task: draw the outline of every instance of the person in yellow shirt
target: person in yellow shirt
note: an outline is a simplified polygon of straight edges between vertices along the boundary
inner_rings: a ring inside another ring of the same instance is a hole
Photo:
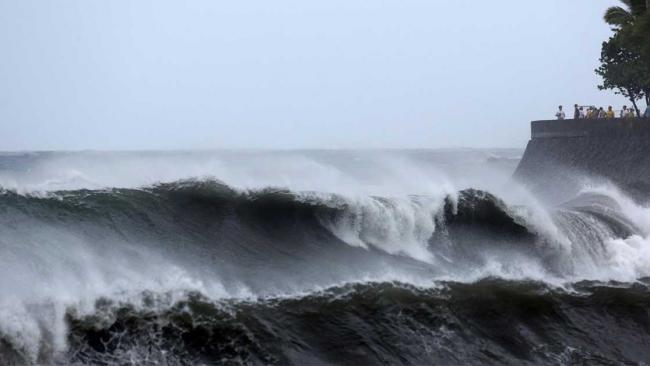
[[[626,108],[624,118],[636,118],[635,111],[631,106],[630,108]]]
[[[607,111],[606,113],[606,117],[607,119],[611,119],[615,118],[615,113],[612,106],[609,106]]]

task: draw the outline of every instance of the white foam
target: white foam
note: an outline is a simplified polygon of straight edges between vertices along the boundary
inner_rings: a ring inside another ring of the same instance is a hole
[[[444,194],[439,197],[424,197],[420,196],[408,197],[381,198],[371,197],[338,198],[343,200],[342,204],[346,206],[345,214],[334,219],[330,217],[320,217],[321,223],[342,241],[351,245],[366,248],[373,247],[389,254],[406,255],[421,261],[432,263],[434,258],[429,248],[429,240],[436,228],[435,218],[441,211],[444,201]]]
[[[112,187],[137,187],[195,177],[212,176],[242,190],[269,187],[285,187],[300,193],[300,199],[338,207],[346,206],[347,214],[334,219],[320,216],[321,223],[340,239],[351,246],[378,250],[391,255],[411,257],[435,268],[441,263],[427,241],[437,229],[435,220],[449,195],[455,201],[458,190],[465,187],[488,188],[506,202],[509,212],[542,238],[534,253],[555,255],[567,263],[567,267],[547,268],[544,258],[505,252],[485,253],[480,266],[465,266],[461,263],[450,263],[448,272],[442,269],[429,277],[397,268],[378,268],[365,274],[353,271],[346,281],[293,285],[290,272],[276,296],[300,296],[344,283],[395,281],[421,286],[435,286],[436,281],[474,282],[488,277],[540,281],[556,286],[584,279],[633,282],[650,274],[650,209],[637,204],[612,186],[586,187],[583,192],[605,195],[617,203],[619,212],[641,230],[629,238],[610,238],[606,226],[586,214],[576,211],[576,225],[588,225],[582,228],[558,225],[556,212],[513,183],[501,185],[483,181],[459,183],[442,172],[401,157],[379,156],[363,172],[308,157],[292,153],[275,156],[256,155],[252,158],[223,159],[219,157],[173,156],[162,157],[119,155],[102,160],[100,156],[62,156],[41,163],[28,173],[0,172],[0,185],[23,193],[46,192],[42,197],[52,198],[51,190]],[[164,309],[194,290],[215,301],[224,298],[254,299],[259,296],[245,285],[224,284],[213,274],[203,274],[163,252],[116,241],[108,247],[100,248],[79,238],[75,233],[76,228],[49,227],[41,222],[5,222],[0,240],[0,333],[9,338],[35,362],[44,341],[60,353],[66,350],[65,312],[73,311],[80,316],[94,314],[96,299],[109,298],[114,302],[144,306],[143,293],[159,294],[158,306]],[[597,235],[598,243],[592,242],[590,235]]]

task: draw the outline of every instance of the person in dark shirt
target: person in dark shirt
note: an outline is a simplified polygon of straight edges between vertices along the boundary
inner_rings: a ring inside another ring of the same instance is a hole
[[[575,104],[574,107],[574,119],[580,119],[580,110],[578,104]]]

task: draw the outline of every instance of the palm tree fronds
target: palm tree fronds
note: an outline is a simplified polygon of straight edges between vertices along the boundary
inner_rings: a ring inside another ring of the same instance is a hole
[[[615,26],[623,26],[631,23],[634,19],[632,14],[626,10],[620,7],[610,7],[606,12],[604,16],[604,20],[609,24]]]

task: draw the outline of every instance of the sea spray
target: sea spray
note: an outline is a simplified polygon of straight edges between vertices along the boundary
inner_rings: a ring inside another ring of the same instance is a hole
[[[129,155],[110,158],[127,169],[110,177],[95,157],[64,157],[60,160],[42,159],[32,172],[1,172],[10,184],[0,193],[0,364],[95,364],[164,362],[171,364],[247,363],[251,364],[362,363],[532,363],[638,361],[649,359],[643,347],[648,301],[648,209],[610,186],[589,186],[561,205],[549,206],[510,181],[469,183],[469,189],[439,169],[425,170],[422,162],[401,157],[380,161],[346,159],[342,162],[282,155],[276,172],[242,158],[206,159],[197,167],[182,166],[176,173],[164,159],[152,158],[161,163],[148,171],[142,160],[123,165]],[[606,328],[616,341],[603,344],[601,330]],[[59,171],[71,180],[42,179]],[[301,178],[300,170],[315,176]],[[234,169],[222,178],[215,174]]]

